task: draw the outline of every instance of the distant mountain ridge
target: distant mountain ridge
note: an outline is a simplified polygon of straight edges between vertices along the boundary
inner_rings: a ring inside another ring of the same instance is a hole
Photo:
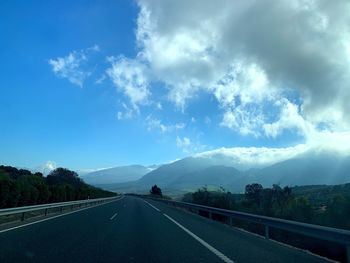
[[[148,167],[137,165],[119,167],[97,171],[84,176],[83,179],[89,183],[101,186],[106,189],[121,192],[148,192],[152,185],[157,184],[166,193],[182,193],[195,190],[203,186],[214,188],[223,187],[227,190],[238,193],[244,191],[245,185],[252,183],[259,183],[268,188],[273,184],[278,184],[282,186],[311,185],[322,184],[329,185],[350,183],[350,154],[342,154],[338,152],[326,150],[312,150],[299,147],[294,152],[290,149],[274,149],[269,153],[269,158],[265,158],[265,148],[261,149],[257,148],[245,149],[241,157],[235,150],[226,149],[207,152],[182,159],[156,167]]]
[[[256,181],[265,185],[279,184],[284,185],[306,185],[323,184],[328,185],[348,183],[350,182],[350,156],[341,157],[335,155],[323,153],[302,158],[299,157],[281,162],[259,170],[253,173],[254,177],[253,177]]]
[[[178,193],[192,191],[204,186],[215,188],[223,187],[227,190],[235,192],[243,192],[246,184],[253,183],[259,183],[266,187],[276,184],[283,186],[308,185],[323,184],[327,185],[349,183],[350,181],[350,156],[343,156],[335,154],[331,152],[308,152],[287,160],[281,161],[265,167],[240,170],[223,162],[220,163],[217,158],[195,157],[188,157],[160,167],[146,174],[139,179],[132,182],[120,184],[106,185],[105,188],[110,190],[126,192],[130,191],[135,192],[147,192],[152,184],[156,184],[162,188],[165,192]]]
[[[137,180],[146,174],[153,170],[153,168],[147,167],[140,165],[131,165],[127,166],[121,166],[112,168],[104,169],[88,173],[82,176],[83,180],[90,184],[98,185],[120,183]]]

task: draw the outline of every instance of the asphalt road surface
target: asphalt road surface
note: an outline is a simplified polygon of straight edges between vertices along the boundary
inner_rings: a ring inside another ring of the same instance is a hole
[[[0,232],[0,262],[85,262],[177,262],[233,262],[237,263],[246,262],[328,262],[326,260],[303,251],[288,247],[236,229],[232,227],[191,214],[155,201],[144,200],[137,197],[127,196],[120,200],[76,212],[41,222],[14,229],[4,232]]]

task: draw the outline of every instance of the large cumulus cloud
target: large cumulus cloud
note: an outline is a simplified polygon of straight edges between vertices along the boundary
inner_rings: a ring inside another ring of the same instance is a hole
[[[168,97],[177,106],[184,110],[192,97],[200,91],[211,93],[217,100],[222,114],[222,125],[246,135],[262,136],[277,136],[286,129],[294,129],[306,137],[322,128],[328,131],[345,131],[349,129],[350,119],[350,2],[346,0],[309,0],[287,1],[265,0],[229,0],[205,1],[191,0],[181,1],[159,0],[138,0],[140,10],[137,21],[136,37],[139,53],[134,60],[146,66],[147,80],[162,82],[168,91]],[[151,86],[147,84],[143,89],[146,95]]]

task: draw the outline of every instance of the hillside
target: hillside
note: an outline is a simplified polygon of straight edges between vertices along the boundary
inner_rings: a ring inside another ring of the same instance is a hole
[[[143,192],[148,191],[151,185],[156,184],[169,193],[192,191],[202,186],[206,185],[211,188],[216,188],[223,187],[228,190],[236,193],[243,192],[246,184],[253,183],[259,183],[266,187],[276,184],[283,186],[312,185],[320,184],[329,185],[342,184],[350,182],[350,156],[343,156],[329,152],[309,152],[293,158],[272,164],[268,166],[257,168],[251,168],[247,170],[239,170],[232,166],[232,162],[227,158],[221,158],[224,164],[227,161],[229,165],[217,165],[218,159],[203,156],[199,157],[188,157],[169,164],[164,165],[146,174],[140,179],[128,183],[108,185],[106,189],[126,192],[130,191]]]
[[[84,175],[82,177],[87,183],[95,185],[112,184],[117,183],[121,183],[129,181],[134,181],[139,179],[146,174],[153,170],[152,169],[141,165],[130,165],[128,166],[122,166],[95,171]]]
[[[323,154],[318,154],[295,158],[275,164],[265,168],[260,169],[256,169],[253,171],[248,171],[248,174],[253,178],[251,179],[265,186],[271,186],[272,184],[291,185],[318,185],[323,184],[330,185],[346,183],[350,182],[350,157],[343,157],[327,153],[321,153]]]
[[[210,188],[217,188],[221,186],[236,191],[240,191],[244,186],[246,182],[244,173],[232,167],[222,166],[211,166],[204,169],[191,172],[183,175],[179,177],[175,180],[170,183],[167,187],[173,189],[180,189],[186,191],[193,191],[205,185]]]

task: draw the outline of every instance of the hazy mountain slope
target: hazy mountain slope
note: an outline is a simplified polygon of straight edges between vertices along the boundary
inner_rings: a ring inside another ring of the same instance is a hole
[[[188,157],[172,163],[163,165],[156,169],[150,172],[144,176],[138,182],[142,184],[152,183],[156,183],[161,186],[164,186],[176,180],[181,177],[185,174],[192,172],[201,170],[208,167],[212,166],[212,161],[201,158]]]
[[[106,169],[100,170],[90,173],[86,174],[82,177],[84,181],[90,184],[100,185],[104,184],[108,184],[121,183],[129,181],[134,181],[139,179],[153,169],[147,167],[139,165],[131,165],[129,166],[123,166]]]
[[[260,183],[267,188],[273,184],[278,184],[285,186],[325,184],[325,185],[350,183],[350,156],[346,157],[339,155],[326,152],[320,153],[310,152],[294,158],[276,163],[267,167],[250,169],[246,171],[238,170],[236,168],[224,165],[217,165],[217,159],[201,157],[190,157],[168,164],[162,166],[146,174],[140,179],[133,182],[121,184],[116,184],[107,188],[118,191],[129,192],[147,192],[152,185],[156,184],[162,188],[165,192],[183,192],[196,190],[198,188],[206,185],[209,187],[219,187],[221,186],[230,191],[237,192],[243,192],[245,185],[252,183]]]
[[[242,172],[232,167],[222,166],[212,166],[207,168],[188,173],[185,174],[178,178],[174,181],[170,183],[167,187],[174,189],[184,190],[188,191],[192,191],[204,186],[212,187],[216,188],[220,187],[224,187],[225,189],[232,190],[234,187],[237,191],[242,186],[242,182],[244,182],[245,176]]]
[[[328,154],[318,154],[316,155],[306,156],[303,158],[297,158],[278,163],[268,167],[247,172],[252,176],[253,180],[267,186],[271,186],[272,184],[291,185],[335,184],[350,183],[350,157],[344,157]]]
[[[144,192],[149,190],[152,185],[156,184],[164,189],[174,192],[183,192],[185,187],[189,189],[194,189],[212,183],[216,180],[214,175],[223,174],[220,172],[206,172],[204,169],[211,167],[216,163],[206,158],[199,158],[189,157],[167,164],[163,165],[148,173],[138,180],[126,183],[105,185],[104,188],[116,191],[129,192]],[[200,178],[203,173],[202,171],[209,176],[214,177],[211,179]]]
[[[162,188],[164,192],[177,193],[182,193],[195,190],[201,187],[206,186],[213,188],[223,187],[228,190],[233,191],[241,191],[247,182],[247,176],[242,172],[232,167],[222,166],[210,166],[210,164],[203,159],[191,158],[187,158],[178,162],[163,166],[147,174],[139,180],[131,182],[103,186],[107,189],[122,192],[148,192],[148,191],[152,185],[156,184]]]

